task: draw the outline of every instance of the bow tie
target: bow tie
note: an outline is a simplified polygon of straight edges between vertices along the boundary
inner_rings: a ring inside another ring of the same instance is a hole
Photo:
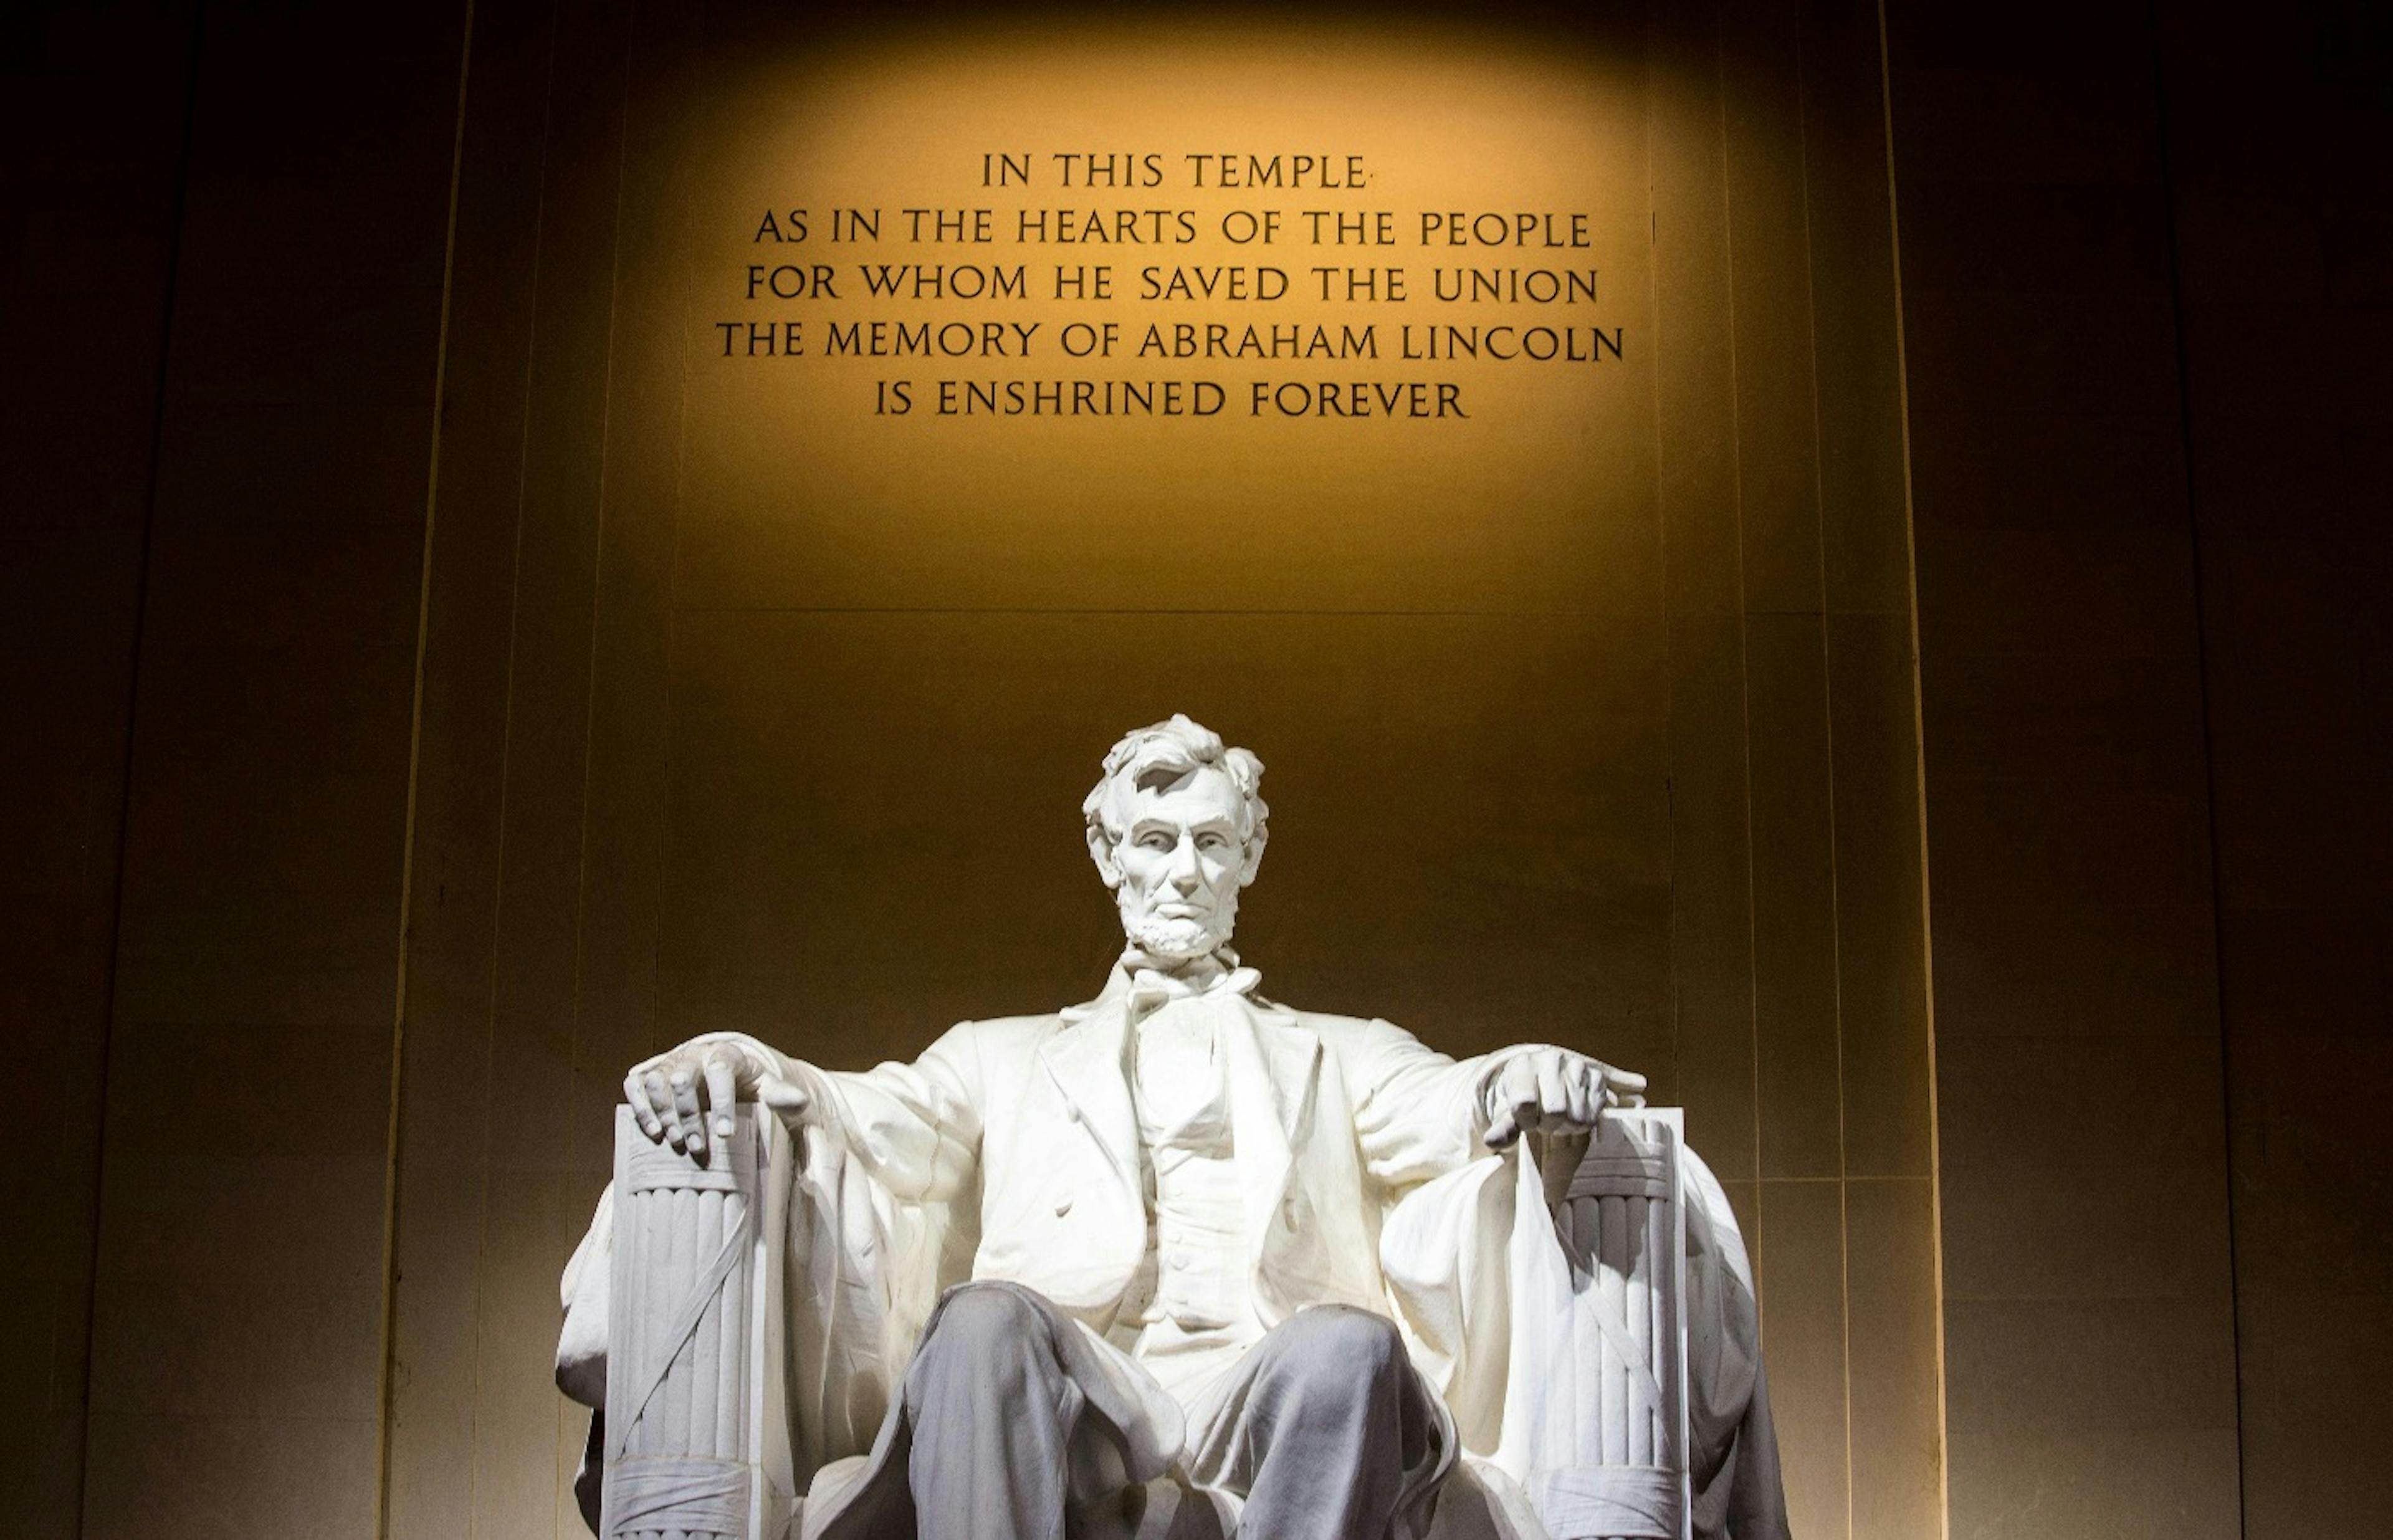
[[[1260,982],[1260,972],[1249,967],[1236,967],[1217,972],[1201,985],[1149,967],[1135,967],[1126,1002],[1128,1017],[1133,1024],[1160,1007],[1177,1000],[1196,998],[1229,998],[1251,996]]]

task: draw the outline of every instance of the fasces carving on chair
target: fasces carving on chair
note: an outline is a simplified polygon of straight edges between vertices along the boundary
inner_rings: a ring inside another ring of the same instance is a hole
[[[912,1063],[844,1073],[800,1062],[747,1035],[710,1034],[635,1068],[627,1079],[615,1182],[568,1272],[559,1384],[605,1413],[595,1421],[584,1511],[608,1536],[1493,1536],[1587,1540],[1694,1534],[1768,1540],[1785,1532],[1746,1258],[1719,1186],[1681,1141],[1676,1115],[1642,1109],[1642,1079],[1566,1049],[1529,1044],[1458,1063],[1387,1022],[1310,1013],[1274,1003],[1229,945],[1240,890],[1255,879],[1267,832],[1259,760],[1180,716],[1117,743],[1084,806],[1091,854],[1119,905],[1128,947],[1096,999],[1049,1014],[960,1024]]]

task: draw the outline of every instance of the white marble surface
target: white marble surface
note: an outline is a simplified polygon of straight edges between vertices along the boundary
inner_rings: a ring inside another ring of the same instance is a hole
[[[930,1307],[943,1286],[975,1278],[1036,1288],[1082,1328],[1117,1402],[1141,1409],[1126,1429],[1131,1482],[1170,1481],[1185,1409],[1158,1376],[1157,1333],[1125,1328],[1157,1267],[1152,1152],[1143,1133],[1133,1070],[1149,1032],[1191,1041],[1218,1084],[1236,1227],[1219,1351],[1311,1304],[1349,1303],[1395,1319],[1448,1421],[1441,1433],[1457,1498],[1399,1519],[1448,1533],[1534,1533],[1520,1488],[1554,1496],[1557,1468],[1685,1468],[1695,1500],[1671,1516],[1673,1530],[1767,1540],[1785,1528],[1759,1360],[1750,1270],[1719,1185],[1668,1132],[1671,1203],[1635,1213],[1676,1263],[1632,1279],[1645,1248],[1571,1236],[1571,1174],[1607,1110],[1641,1106],[1643,1079],[1569,1050],[1532,1043],[1457,1063],[1389,1023],[1300,1011],[1270,1001],[1231,946],[1240,892],[1257,877],[1268,833],[1260,760],[1180,716],[1117,743],[1084,805],[1089,852],[1119,908],[1127,947],[1098,998],[1051,1013],[960,1024],[912,1063],[846,1072],[812,1065],[741,1033],[704,1036],[634,1068],[625,1091],[641,1134],[702,1167],[750,1099],[775,1112],[804,1151],[788,1225],[794,1267],[832,1291],[831,1258],[854,1300],[800,1297],[789,1324],[801,1361],[825,1366],[794,1409],[799,1482],[819,1470],[804,1529],[817,1533],[873,1475],[864,1458]],[[605,1304],[590,1299],[608,1230],[604,1207],[569,1281],[559,1382],[588,1402],[606,1375]],[[1641,1400],[1620,1355],[1632,1288],[1643,1316],[1648,1365],[1692,1371],[1696,1391],[1676,1407]],[[1603,1320],[1571,1305],[1574,1276],[1596,1288]],[[1657,1282],[1682,1315],[1671,1325],[1653,1314]],[[1581,1376],[1548,1372],[1570,1354],[1592,1355]],[[1685,1333],[1684,1362],[1654,1346]],[[1567,1404],[1575,1394],[1598,1398],[1591,1416]],[[1617,1155],[1627,1128],[1597,1142]]]

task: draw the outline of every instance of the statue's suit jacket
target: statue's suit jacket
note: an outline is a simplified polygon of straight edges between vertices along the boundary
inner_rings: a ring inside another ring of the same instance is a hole
[[[1130,1284],[1147,1244],[1137,1123],[1127,1075],[1132,984],[1122,970],[1097,1001],[1054,1013],[966,1023],[948,1031],[914,1063],[853,1074],[817,1072],[817,1091],[843,1129],[850,1155],[888,1192],[903,1199],[951,1203],[978,1190],[972,1277],[1021,1282],[1101,1330]],[[1227,1090],[1258,1311],[1266,1327],[1308,1304],[1337,1302],[1390,1312],[1378,1261],[1381,1214],[1402,1191],[1462,1166],[1477,1152],[1476,1086],[1489,1062],[1456,1063],[1388,1023],[1289,1011],[1251,997],[1253,972],[1240,968],[1183,1006],[1214,1015]]]

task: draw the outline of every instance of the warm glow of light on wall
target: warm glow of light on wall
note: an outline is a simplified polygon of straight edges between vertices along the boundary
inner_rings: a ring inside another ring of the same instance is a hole
[[[1650,592],[1654,451],[1646,82],[1639,35],[1561,38],[1443,25],[1053,21],[945,24],[820,40],[811,50],[726,60],[688,204],[689,514],[685,556],[758,606],[804,606],[825,588],[877,590],[890,605],[1086,606],[1092,572],[1131,572],[1170,552],[1172,603],[1183,607],[1570,608],[1635,606]],[[1211,382],[1217,415],[937,415],[941,380],[956,406],[1027,381]],[[1033,356],[1009,357],[825,358],[829,325],[873,321],[1037,327]],[[1148,323],[1174,328],[1325,328],[1334,356],[1259,360],[1137,357]],[[1022,268],[1027,297],[873,297],[857,263],[940,264]],[[1360,162],[1366,186],[1240,189],[1193,185],[1192,154]],[[1148,268],[1160,287],[1182,267],[1283,273],[1286,298],[1140,300]],[[1020,244],[1025,211],[1083,228],[1090,211],[1139,210],[1139,231],[1194,240]],[[991,209],[993,243],[909,241],[908,209]],[[1054,155],[1118,155],[1157,188],[1062,187]],[[727,323],[801,321],[806,357],[761,359]],[[1104,307],[1057,298],[1056,268],[1111,264],[1117,301]],[[1447,324],[1481,328],[1492,351],[1560,351],[1553,360],[1447,359],[1435,333]],[[1473,277],[1563,296],[1550,303],[1441,304],[1437,282],[1459,292]],[[1056,343],[1067,324],[1118,322],[1113,357],[1066,358]],[[802,265],[795,298],[747,297],[750,263]],[[1337,215],[1384,212],[1395,245],[1335,242]],[[1381,386],[1368,418],[1324,417],[1317,389]],[[755,240],[765,213],[810,210],[805,243]],[[1000,155],[1033,158],[1031,185],[983,186]],[[875,415],[884,380],[911,380],[912,415]],[[879,210],[878,241],[856,234],[832,209]],[[1233,239],[1249,215],[1280,221],[1273,239]],[[1404,301],[1384,297],[1392,268],[1406,269]],[[813,265],[830,265],[831,297],[816,292]],[[1424,214],[1440,236],[1460,245],[1422,245]],[[1377,358],[1349,344],[1366,326]]]

